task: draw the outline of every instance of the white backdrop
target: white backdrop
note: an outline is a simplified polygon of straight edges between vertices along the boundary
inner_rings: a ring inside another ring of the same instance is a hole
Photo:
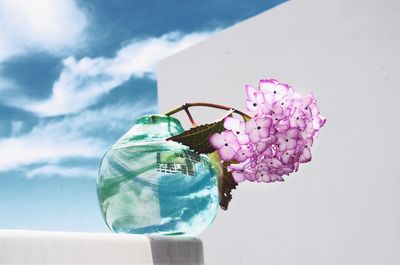
[[[158,69],[159,96],[160,110],[164,112],[185,102],[205,101],[231,105],[244,110],[245,83],[256,85],[260,78],[275,78],[291,84],[301,93],[314,91],[323,114],[328,120],[313,148],[314,161],[301,167],[299,172],[291,176],[283,183],[266,184],[246,183],[240,185],[227,212],[220,211],[213,225],[201,236],[204,242],[206,264],[382,264],[400,264],[400,157],[399,152],[400,112],[398,108],[400,96],[400,2],[396,0],[337,0],[333,1],[309,0],[293,0],[224,31],[193,47],[160,62]],[[194,115],[208,121],[215,119],[219,115],[208,111],[195,111]]]

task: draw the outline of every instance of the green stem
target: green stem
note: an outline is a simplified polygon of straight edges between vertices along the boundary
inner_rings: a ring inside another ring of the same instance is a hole
[[[252,119],[251,118],[251,117],[245,113],[230,107],[225,106],[211,103],[206,103],[200,102],[196,103],[185,103],[185,104],[170,111],[164,114],[167,116],[169,116],[181,111],[184,110],[188,116],[193,126],[197,126],[193,119],[188,109],[191,107],[195,107],[199,106],[204,107],[209,107],[218,109],[229,110],[233,110],[233,112],[238,114],[241,115],[244,120]]]

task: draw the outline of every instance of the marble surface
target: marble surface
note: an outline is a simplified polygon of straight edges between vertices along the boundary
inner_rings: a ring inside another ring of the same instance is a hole
[[[139,264],[143,265],[180,264],[204,264],[203,255],[203,247],[200,239],[188,237],[151,237],[140,235],[135,235],[104,233],[81,233],[59,232],[29,231],[21,230],[0,230],[0,264],[104,264]]]

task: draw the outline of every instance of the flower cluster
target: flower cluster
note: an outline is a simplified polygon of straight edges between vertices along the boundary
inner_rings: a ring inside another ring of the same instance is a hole
[[[224,118],[224,127],[228,130],[214,134],[209,139],[210,143],[218,152],[221,159],[226,162],[230,162],[228,168],[236,182],[249,181],[265,182],[284,181],[283,176],[298,170],[299,164],[311,161],[311,149],[314,139],[318,134],[319,130],[327,120],[321,116],[316,100],[313,95],[302,96],[294,92],[292,87],[273,79],[260,81],[257,89],[246,84],[247,99],[246,103],[247,109],[255,114],[247,122],[231,117]]]

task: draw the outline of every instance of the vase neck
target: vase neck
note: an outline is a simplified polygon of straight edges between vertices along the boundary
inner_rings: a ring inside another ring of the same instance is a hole
[[[174,136],[184,132],[184,130],[179,120],[173,117],[162,115],[155,114],[151,115],[145,115],[138,118],[137,119],[133,127],[124,135],[117,141],[116,145],[138,142],[151,142],[163,140],[172,136]]]

